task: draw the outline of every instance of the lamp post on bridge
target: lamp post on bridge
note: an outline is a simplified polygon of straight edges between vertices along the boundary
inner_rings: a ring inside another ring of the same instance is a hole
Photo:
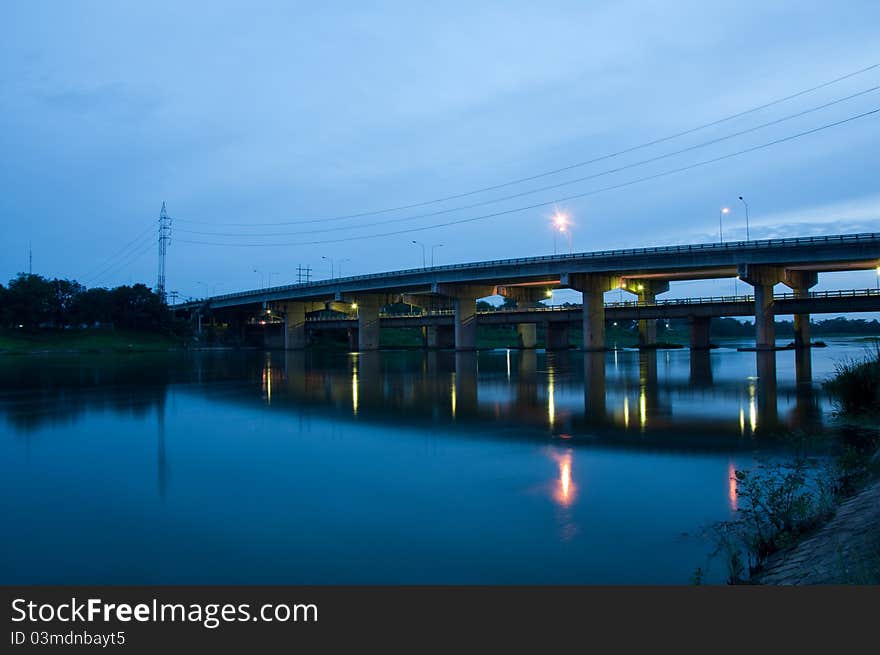
[[[326,256],[322,256],[321,258],[328,261],[330,265],[330,277],[332,280],[335,276],[334,271],[334,260],[331,258]]]
[[[564,213],[557,211],[552,218],[554,234],[554,255],[558,254],[557,249],[557,232],[563,235],[567,233],[569,242],[569,254],[573,253],[573,240],[572,232],[569,228],[570,226],[569,217]]]
[[[427,268],[426,253],[426,244],[412,239],[411,243],[420,246],[422,250],[422,268]],[[444,244],[434,244],[430,246],[431,252],[431,267],[435,266],[434,265],[435,257],[435,252],[436,248],[443,247]]]
[[[744,204],[746,215],[746,241],[750,241],[749,228],[749,208],[748,204],[743,197],[744,196],[739,196],[739,200]]]
[[[338,261],[336,267],[336,271],[340,278],[341,276],[342,278],[342,264],[347,262],[351,262],[351,258],[346,258]]]
[[[722,207],[719,212],[719,242],[723,244],[723,216],[729,213],[730,209],[727,207]]]

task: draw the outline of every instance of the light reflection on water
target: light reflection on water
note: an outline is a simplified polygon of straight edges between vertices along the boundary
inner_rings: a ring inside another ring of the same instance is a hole
[[[706,353],[624,351],[602,354],[507,351],[473,353],[403,352],[347,354],[265,352],[21,357],[0,359],[0,476],[5,518],[0,535],[9,552],[0,567],[0,582],[165,583],[207,582],[298,583],[686,583],[712,547],[698,535],[709,522],[731,518],[737,507],[736,468],[747,468],[759,457],[786,457],[787,445],[778,435],[788,430],[822,431],[831,409],[819,382],[832,372],[834,361],[861,355],[862,345],[843,339],[813,353],[812,382],[797,379],[792,352],[776,352],[771,361],[729,348]],[[720,563],[713,574],[723,580]]]

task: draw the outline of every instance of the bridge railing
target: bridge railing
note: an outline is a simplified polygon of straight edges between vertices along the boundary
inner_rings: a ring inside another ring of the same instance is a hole
[[[694,305],[726,303],[754,303],[754,295],[732,295],[730,296],[716,296],[659,300],[653,303],[635,300],[631,301],[610,302],[605,304],[605,308],[623,308],[669,306]],[[880,289],[849,289],[811,292],[806,296],[800,297],[792,292],[774,294],[774,301],[783,300],[837,298],[880,297]],[[553,312],[581,310],[582,305],[577,304],[557,305],[520,308],[510,307],[499,307],[478,310],[478,314]],[[406,318],[448,316],[455,314],[453,309],[441,309],[418,312],[389,313],[380,311],[380,316],[384,318]],[[308,321],[333,321],[354,318],[356,314],[346,314],[337,316],[323,315],[309,316]]]
[[[716,243],[690,244],[607,250],[557,255],[550,255],[485,261],[408,269],[302,283],[292,284],[214,296],[208,300],[226,300],[286,291],[325,287],[331,285],[429,272],[436,273],[466,269],[480,269],[508,265],[538,263],[554,261],[561,263],[580,260],[591,260],[612,257],[652,254],[677,253],[715,250],[724,252],[730,250],[751,251],[783,246],[790,246],[820,243],[857,243],[861,241],[880,241],[880,233],[859,233],[857,234],[802,237]]]

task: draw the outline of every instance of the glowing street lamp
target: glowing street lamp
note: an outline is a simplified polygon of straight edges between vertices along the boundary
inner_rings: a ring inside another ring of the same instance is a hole
[[[719,242],[723,244],[723,216],[730,212],[730,208],[726,207],[722,207],[719,212]]]
[[[552,218],[554,233],[554,254],[557,254],[557,245],[556,236],[557,232],[563,235],[567,233],[569,241],[569,254],[572,254],[573,249],[572,242],[572,233],[569,228],[570,224],[569,217],[565,214],[561,212],[556,212]]]

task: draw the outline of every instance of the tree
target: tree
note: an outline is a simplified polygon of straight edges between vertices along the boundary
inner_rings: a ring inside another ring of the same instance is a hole
[[[10,281],[9,286],[5,294],[5,302],[6,310],[4,320],[6,325],[21,325],[28,329],[32,330],[52,321],[55,292],[53,283],[39,275],[20,273],[16,278]]]

